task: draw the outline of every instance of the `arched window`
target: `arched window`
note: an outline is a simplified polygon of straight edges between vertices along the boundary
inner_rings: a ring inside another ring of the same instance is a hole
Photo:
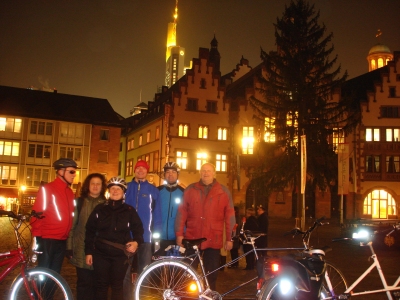
[[[391,194],[384,190],[375,190],[370,193],[367,196],[364,200],[363,209],[363,214],[369,216],[374,219],[387,219],[388,216],[397,215],[396,204],[395,200]]]

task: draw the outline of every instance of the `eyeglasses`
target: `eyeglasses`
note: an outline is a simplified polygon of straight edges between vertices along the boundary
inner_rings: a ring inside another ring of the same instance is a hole
[[[74,174],[76,173],[76,170],[68,170],[66,171],[73,175]]]

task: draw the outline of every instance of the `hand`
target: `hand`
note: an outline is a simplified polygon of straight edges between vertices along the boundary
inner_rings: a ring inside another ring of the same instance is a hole
[[[231,241],[226,241],[225,245],[224,249],[225,247],[225,250],[229,251],[230,250],[233,248],[233,242]]]
[[[126,245],[126,250],[131,253],[135,253],[136,252],[138,247],[138,243],[135,241],[131,241],[133,242],[128,242]]]
[[[67,259],[71,259],[73,256],[73,250],[71,249],[67,249],[65,252],[65,256]]]
[[[86,264],[90,266],[93,264],[93,259],[92,255],[86,255]]]
[[[183,247],[182,240],[183,240],[183,236],[177,236],[176,239],[176,244],[179,246]]]

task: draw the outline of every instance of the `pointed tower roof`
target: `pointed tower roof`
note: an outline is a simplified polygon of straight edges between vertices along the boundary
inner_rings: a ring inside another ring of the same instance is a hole
[[[218,50],[218,42],[214,33],[214,37],[210,43],[211,45],[210,53],[209,54],[209,58],[210,62],[213,62],[215,67],[214,69],[214,73],[216,72],[220,72],[220,61],[221,57],[220,54]]]

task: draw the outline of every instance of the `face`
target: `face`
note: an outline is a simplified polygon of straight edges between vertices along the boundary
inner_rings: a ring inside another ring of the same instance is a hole
[[[215,170],[212,164],[204,164],[201,168],[200,173],[200,177],[203,184],[207,185],[212,183],[214,179],[215,175]]]
[[[140,166],[135,169],[135,179],[140,180],[142,180],[146,178],[147,174],[147,169],[144,167]]]
[[[168,184],[174,184],[176,183],[178,178],[178,174],[176,170],[171,169],[167,169],[165,173],[165,178]]]
[[[114,185],[109,188],[109,192],[110,196],[109,199],[111,200],[115,200],[115,201],[123,199],[124,195],[124,191],[123,190],[120,186]]]
[[[94,198],[98,197],[100,195],[102,187],[102,181],[101,179],[97,177],[92,177],[89,184],[89,195]]]
[[[257,209],[257,214],[260,215],[264,212],[264,210],[260,208]]]
[[[66,169],[60,169],[58,172],[58,174],[62,176],[65,181],[69,184],[72,184],[76,175],[76,169],[71,167],[67,167]]]

